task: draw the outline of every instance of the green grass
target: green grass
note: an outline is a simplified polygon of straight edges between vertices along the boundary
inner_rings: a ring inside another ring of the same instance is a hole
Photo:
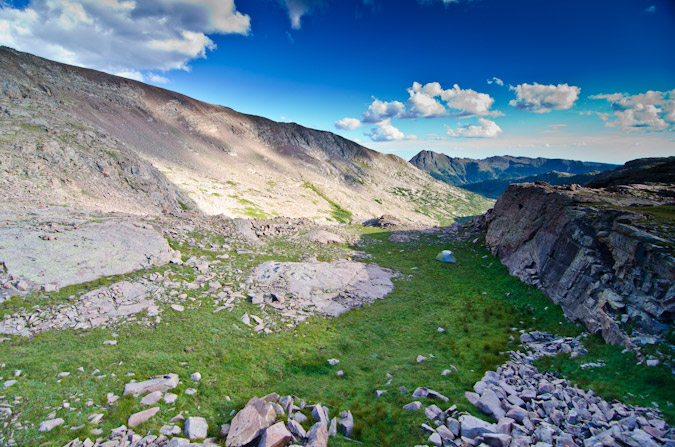
[[[0,373],[5,378],[16,368],[25,371],[18,384],[4,391],[10,402],[18,394],[24,402],[14,407],[30,430],[15,432],[20,444],[59,446],[78,436],[87,438],[91,425],[76,433],[63,426],[46,435],[37,433],[37,425],[54,408],[67,399],[76,410],[56,412],[72,427],[84,423],[88,414],[102,411],[83,404],[89,398],[105,408],[104,433],[126,422],[128,415],[142,409],[139,400],[127,396],[112,406],[105,405],[106,392],[121,393],[130,373],[139,381],[157,374],[178,373],[182,379],[175,411],[162,403],[160,413],[135,431],[155,432],[180,410],[208,418],[211,436],[216,434],[217,426],[230,420],[229,411],[240,408],[253,396],[273,392],[298,395],[310,401],[331,405],[331,415],[348,408],[355,416],[355,438],[370,446],[410,446],[426,442],[419,426],[425,420],[422,412],[412,413],[401,411],[416,386],[427,386],[448,396],[460,409],[480,415],[463,397],[487,369],[493,369],[508,359],[504,351],[517,347],[510,339],[519,337],[516,328],[552,331],[564,335],[579,335],[581,328],[564,320],[561,310],[546,299],[541,292],[511,276],[486,250],[468,242],[440,242],[432,235],[423,235],[420,240],[406,244],[391,243],[386,232],[370,228],[363,230],[359,249],[371,254],[375,263],[401,272],[394,291],[384,299],[335,319],[313,318],[295,328],[264,336],[236,329],[244,312],[259,314],[259,308],[243,302],[232,312],[212,313],[211,298],[200,291],[186,292],[202,305],[182,312],[163,311],[161,324],[148,329],[132,322],[114,329],[46,333],[31,340],[16,338],[0,344],[0,357],[7,365]],[[541,364],[611,397],[625,395],[633,402],[664,402],[675,394],[672,377],[665,377],[663,368],[634,367],[635,360],[595,340],[589,347],[590,355],[575,359],[557,358]],[[277,238],[263,250],[276,254],[231,256],[226,263],[216,265],[226,282],[238,283],[255,264],[269,259],[290,260],[321,254],[326,260],[349,254],[347,246],[325,247]],[[197,256],[215,259],[219,252],[171,242],[186,257]],[[459,262],[449,265],[433,260],[440,249],[452,249]],[[226,243],[222,236],[196,233],[191,235],[197,244]],[[196,370],[204,375],[193,397],[183,393],[192,384],[187,377]],[[191,281],[195,274],[189,267],[171,265],[171,275]],[[579,364],[601,359],[608,363],[608,367],[581,371]],[[113,332],[119,333],[117,346],[102,346]],[[331,440],[330,446],[355,445],[339,438]],[[441,372],[453,364],[459,370],[443,378]],[[109,376],[99,380],[90,374],[95,368]],[[72,375],[57,383],[59,371],[70,371]],[[419,364],[414,360],[420,353],[432,359]],[[326,363],[330,357],[341,360],[334,368]],[[339,368],[346,372],[342,380],[334,374]],[[375,400],[376,389],[389,391]],[[398,387],[405,386],[409,395],[400,395]],[[673,412],[666,413],[672,424]],[[388,386],[387,372],[393,376]]]
[[[331,215],[334,220],[339,223],[344,224],[351,222],[352,218],[352,213],[349,211],[343,208],[338,204],[330,199],[321,191],[315,186],[309,182],[305,182],[303,186],[306,188],[311,190],[327,202],[328,202],[331,207]]]

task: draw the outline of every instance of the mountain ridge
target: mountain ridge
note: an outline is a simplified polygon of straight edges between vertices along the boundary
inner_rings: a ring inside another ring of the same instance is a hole
[[[618,166],[610,164],[562,159],[535,158],[516,156],[493,156],[483,159],[477,159],[454,157],[432,151],[422,150],[408,161],[414,166],[429,173],[433,177],[452,185],[461,187],[496,199],[505,189],[508,184],[526,181],[545,181],[555,184],[563,184],[567,181],[591,180],[590,178],[570,179],[565,179],[565,174],[582,175],[612,169]],[[553,171],[559,174],[558,176],[552,175]],[[545,174],[549,176],[536,178]]]
[[[0,50],[0,106],[4,119],[0,134],[0,150],[7,160],[1,167],[15,181],[2,183],[6,190],[0,200],[10,204],[27,200],[117,211],[140,213],[197,208],[208,214],[224,214],[230,217],[271,217],[280,215],[338,221],[350,218],[364,220],[384,214],[398,214],[406,221],[427,224],[448,223],[458,217],[483,213],[492,203],[480,196],[447,186],[412,167],[400,157],[382,154],[330,132],[307,128],[295,123],[279,123],[266,118],[237,112],[228,107],[206,103],[176,92],[88,69],[58,63],[2,46]],[[145,189],[134,188],[139,179],[144,179]],[[347,211],[338,219],[339,210]]]

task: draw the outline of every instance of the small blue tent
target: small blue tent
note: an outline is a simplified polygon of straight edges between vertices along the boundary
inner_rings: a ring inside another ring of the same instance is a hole
[[[456,261],[452,253],[452,251],[448,250],[444,250],[436,256],[436,260],[443,262],[450,263],[455,263]]]

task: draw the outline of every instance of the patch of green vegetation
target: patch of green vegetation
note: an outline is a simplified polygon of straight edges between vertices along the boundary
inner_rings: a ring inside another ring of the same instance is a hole
[[[343,208],[338,204],[330,199],[321,191],[315,186],[309,182],[304,182],[303,186],[308,189],[312,191],[327,202],[328,202],[331,207],[331,215],[334,220],[339,223],[345,224],[351,222],[353,217],[351,212]]]
[[[379,204],[382,205],[383,203],[383,201],[381,199],[377,198],[375,198],[374,201]]]
[[[217,192],[212,192],[211,195],[217,197],[221,197],[221,194]]]
[[[0,345],[0,355],[8,371],[21,368],[24,372],[18,383],[3,392],[11,402],[19,394],[24,400],[12,409],[34,425],[14,434],[18,442],[59,446],[78,436],[83,440],[93,427],[85,421],[89,414],[102,411],[105,415],[100,427],[104,432],[126,423],[129,415],[144,408],[139,398],[125,397],[112,406],[105,403],[108,391],[120,395],[132,372],[136,381],[171,372],[179,374],[183,382],[175,391],[179,396],[176,406],[160,403],[160,413],[135,431],[154,433],[181,410],[191,415],[207,417],[210,436],[216,436],[219,425],[230,421],[230,411],[239,409],[252,397],[274,392],[298,395],[307,400],[331,405],[331,415],[350,408],[355,418],[355,438],[369,446],[422,444],[425,436],[418,426],[426,420],[422,412],[406,412],[401,409],[411,398],[398,392],[399,387],[427,386],[444,394],[463,411],[481,415],[463,396],[486,371],[495,368],[507,359],[506,351],[517,347],[519,329],[551,331],[562,335],[578,335],[582,329],[566,321],[559,307],[552,304],[541,292],[515,278],[483,248],[468,242],[442,242],[433,235],[422,235],[419,240],[399,245],[388,240],[389,233],[376,228],[348,227],[362,234],[358,249],[366,252],[380,265],[400,272],[393,292],[384,299],[334,319],[312,318],[294,328],[265,336],[254,334],[239,321],[244,313],[259,314],[260,308],[247,302],[238,303],[234,311],[213,313],[213,297],[201,289],[186,290],[188,307],[183,313],[172,312],[163,304],[162,323],[150,328],[132,322],[115,329],[51,332],[30,340],[14,337]],[[634,358],[589,337],[589,355],[572,359],[564,357],[543,360],[538,366],[559,372],[605,396],[626,396],[631,403],[658,401],[672,424],[674,418],[665,401],[673,397],[673,379],[664,375],[665,368],[637,368]],[[269,253],[237,255],[233,246],[225,263],[212,263],[222,283],[238,284],[255,265],[266,260],[300,260],[312,255],[326,261],[350,254],[348,246],[323,246],[278,236],[256,251]],[[210,247],[230,243],[222,236],[199,232],[190,233],[191,244],[169,241],[172,247],[181,251],[184,260],[193,255],[216,261],[224,251]],[[57,410],[57,417],[63,417],[67,424],[47,434],[37,433],[37,423],[68,399],[75,411]],[[191,267],[172,265],[166,266],[173,281],[193,281],[196,274]],[[442,249],[452,249],[458,262],[449,265],[435,261],[435,255]],[[582,370],[579,362],[607,361],[608,367]],[[330,441],[331,447],[355,445],[337,436]],[[117,346],[103,346],[113,332],[119,333]],[[187,377],[198,370],[204,378],[194,385]],[[444,377],[440,373],[454,364],[458,371]],[[376,400],[374,393],[378,388],[390,391]],[[184,393],[188,386],[199,390],[193,397]],[[104,410],[84,406],[88,398]],[[430,358],[424,363],[414,361],[419,353]],[[338,358],[341,364],[331,368],[328,358]],[[57,379],[60,371],[72,372],[68,377]],[[68,427],[85,425],[84,429],[73,432]],[[338,368],[345,372],[343,379],[336,376]],[[68,398],[77,394],[79,401]]]

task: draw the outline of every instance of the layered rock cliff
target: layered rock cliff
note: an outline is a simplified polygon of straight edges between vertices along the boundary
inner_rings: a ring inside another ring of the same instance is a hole
[[[486,216],[487,233],[486,242],[492,251],[511,272],[526,282],[537,286],[555,302],[559,303],[569,320],[581,322],[591,333],[601,333],[607,342],[633,348],[638,344],[650,341],[650,336],[663,336],[672,331],[675,312],[675,224],[675,189],[671,184],[622,186],[611,189],[593,189],[576,186],[558,187],[542,183],[511,184]]]

